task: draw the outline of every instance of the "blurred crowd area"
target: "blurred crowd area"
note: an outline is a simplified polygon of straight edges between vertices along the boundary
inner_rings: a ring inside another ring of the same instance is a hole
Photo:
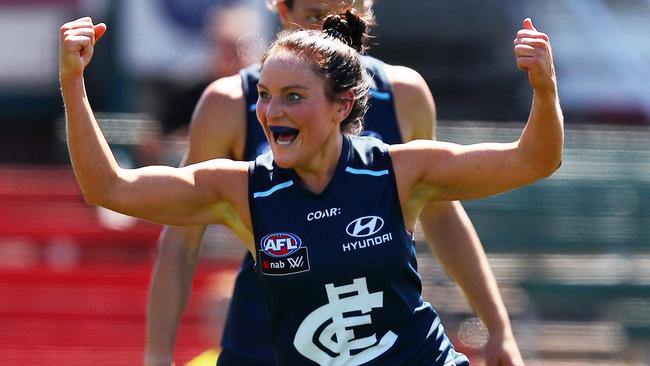
[[[462,143],[515,140],[523,127],[531,99],[526,76],[515,68],[511,42],[525,15],[533,18],[537,27],[551,35],[562,103],[566,118],[566,150],[563,165],[554,176],[531,186],[484,200],[463,202],[482,240],[506,302],[522,352],[529,365],[650,365],[650,170],[650,0],[578,0],[398,1],[376,0],[375,11],[378,23],[370,53],[390,63],[411,66],[425,77],[436,99],[440,139]],[[66,21],[86,14],[110,26],[86,75],[89,96],[99,120],[122,165],[178,164],[187,146],[186,130],[194,107],[207,84],[257,60],[279,26],[275,14],[267,9],[264,0],[0,0],[0,115],[0,358],[3,364],[110,365],[142,362],[147,288],[160,227],[83,203],[67,159],[62,104],[57,85],[58,28]],[[228,230],[213,226],[205,237],[201,263],[177,342],[177,365],[183,365],[207,349],[218,346],[232,281],[244,252]],[[487,333],[455,284],[443,273],[418,232],[419,267],[425,284],[424,297],[437,307],[455,343],[479,365]]]

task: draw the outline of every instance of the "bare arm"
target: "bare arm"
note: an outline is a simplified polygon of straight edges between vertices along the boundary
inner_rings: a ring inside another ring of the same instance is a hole
[[[522,365],[523,361],[513,335],[507,311],[479,238],[470,220],[459,201],[435,201],[428,203],[419,216],[427,242],[442,266],[454,281],[460,286],[469,302],[489,330],[489,340],[485,351],[488,366],[503,365]],[[436,114],[434,100],[426,83],[418,73],[413,70],[403,67],[387,66],[387,72],[392,82],[396,106],[402,134],[406,140],[421,139],[431,139],[435,137]]]
[[[123,169],[119,167],[96,121],[85,91],[83,71],[92,58],[95,41],[107,30],[103,24],[93,26],[91,18],[83,18],[64,25],[61,29],[60,80],[66,111],[69,153],[78,183],[87,202],[147,220],[164,223],[182,225],[217,222],[218,205],[225,203],[233,205],[244,220],[250,222],[247,210],[245,183],[247,179],[247,164],[221,159],[181,168],[154,166],[135,169]]]
[[[181,318],[191,291],[193,277],[198,263],[201,243],[206,226],[183,227],[165,226],[159,239],[157,260],[152,275],[148,298],[145,366],[172,365],[177,332]],[[241,85],[241,80],[238,75],[218,80],[206,88],[195,110],[190,128],[189,139],[189,149],[182,164],[189,164],[220,157],[234,158],[238,160],[242,159],[245,128],[245,108]]]
[[[91,18],[83,18],[66,24],[61,28],[60,73],[61,89],[66,107],[66,116],[70,154],[77,177],[85,198],[90,203],[97,204],[132,215],[155,221],[173,224],[191,224],[220,222],[222,208],[219,202],[227,202],[230,209],[234,209],[243,222],[244,231],[250,231],[250,221],[246,200],[247,164],[224,160],[213,161],[178,169],[166,167],[150,167],[134,170],[121,169],[116,162],[98,126],[86,95],[83,78],[83,71],[92,58],[95,43],[106,32],[106,26],[102,24],[93,26]],[[198,241],[203,229],[198,229],[199,233],[190,231],[185,238],[189,241]],[[180,287],[190,282],[193,268],[180,279]],[[175,275],[173,270],[164,274],[157,284]],[[174,316],[178,319],[183,305],[179,305]],[[162,358],[151,357],[150,362],[155,362]],[[157,303],[158,297],[151,302]],[[171,364],[171,356],[167,361]],[[251,245],[250,239],[246,244]]]
[[[458,201],[450,202],[446,201],[426,206],[420,216],[424,233],[429,245],[445,270],[454,281],[458,283],[473,309],[487,327],[489,334],[489,338],[485,348],[487,366],[504,365],[523,365],[523,361],[512,331],[508,313],[498,288],[498,285],[478,236],[465,211]]]
[[[482,198],[525,185],[550,175],[558,168],[561,161],[563,146],[563,118],[559,105],[550,44],[546,35],[535,30],[528,18],[514,43],[518,67],[527,71],[534,94],[530,115],[520,139],[512,143],[487,143],[465,146],[448,143],[420,140],[390,147],[394,159],[400,194],[408,221],[414,222],[413,216],[430,200],[445,200]]]

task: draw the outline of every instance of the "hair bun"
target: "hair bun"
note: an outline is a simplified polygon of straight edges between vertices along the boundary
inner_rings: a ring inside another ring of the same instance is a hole
[[[331,36],[340,40],[349,46],[355,49],[359,52],[363,52],[365,50],[368,37],[367,31],[368,27],[366,21],[361,17],[360,17],[355,9],[351,8],[340,14],[331,14],[326,17],[322,24],[322,28],[323,32]]]

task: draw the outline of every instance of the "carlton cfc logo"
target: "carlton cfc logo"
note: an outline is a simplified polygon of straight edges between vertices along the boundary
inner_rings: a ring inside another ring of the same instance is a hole
[[[271,233],[262,238],[261,245],[263,251],[273,257],[285,257],[290,255],[297,251],[301,247],[302,241],[297,235],[289,233]]]

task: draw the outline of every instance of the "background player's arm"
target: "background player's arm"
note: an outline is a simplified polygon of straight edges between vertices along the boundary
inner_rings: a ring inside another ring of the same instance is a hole
[[[487,365],[517,365],[524,364],[513,335],[507,311],[479,238],[466,212],[458,201],[439,201],[428,204],[422,211],[419,217],[428,244],[445,270],[461,288],[469,302],[488,329],[490,337],[485,349]],[[435,138],[436,111],[434,100],[426,83],[418,73],[408,67],[388,66],[387,71],[391,79],[401,131],[405,141],[417,139],[428,139]]]
[[[180,227],[166,226],[161,233],[158,245],[158,256],[152,275],[148,299],[145,362],[146,366],[168,366],[172,364],[175,342],[179,324],[191,291],[193,277],[199,260],[200,247],[206,226]],[[219,157],[226,157],[242,160],[245,129],[245,105],[241,85],[241,78],[237,75],[217,80],[206,88],[195,110],[190,127],[189,146],[183,164],[189,164]]]

